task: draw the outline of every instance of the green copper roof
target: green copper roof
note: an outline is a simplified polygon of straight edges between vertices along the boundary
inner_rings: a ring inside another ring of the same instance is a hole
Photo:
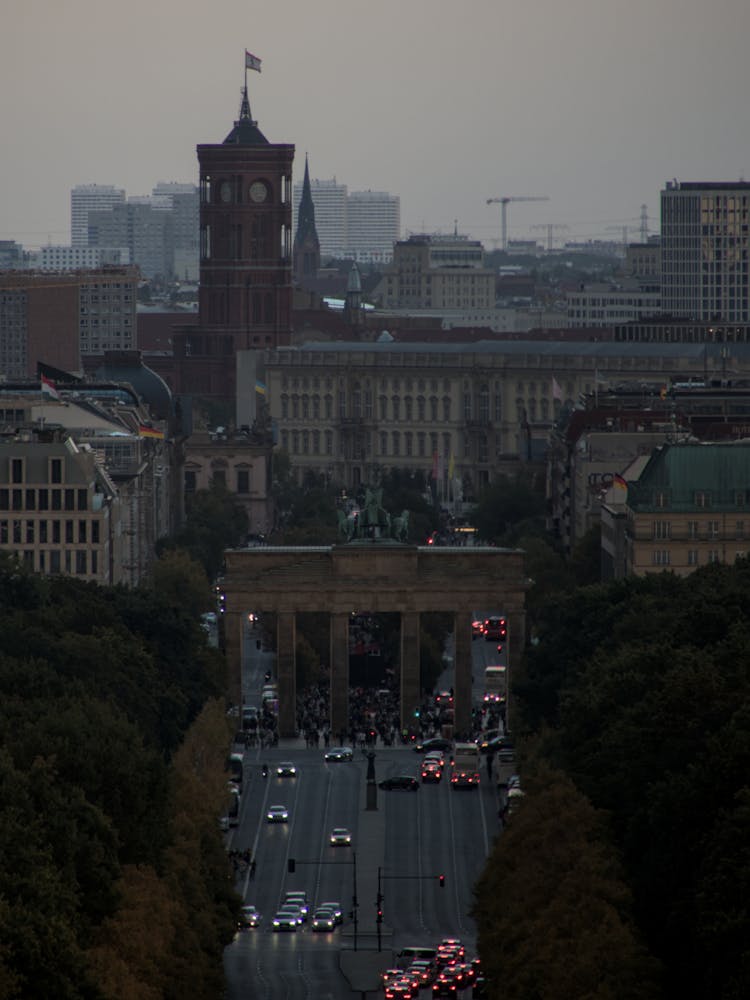
[[[734,511],[745,506],[750,510],[750,442],[720,443],[665,445],[655,450],[637,481],[628,482],[628,505],[635,511],[662,511],[703,512],[729,510]]]

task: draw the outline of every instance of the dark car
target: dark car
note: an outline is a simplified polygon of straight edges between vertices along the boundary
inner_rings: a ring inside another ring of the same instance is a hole
[[[453,741],[441,737],[433,737],[416,744],[413,748],[415,752],[422,753],[426,753],[433,750],[449,751],[453,749]]]
[[[399,789],[417,791],[419,788],[419,783],[415,777],[410,775],[396,775],[382,780],[379,784],[380,788],[386,790]]]
[[[471,995],[474,1000],[484,1000],[487,996],[486,982],[483,976],[479,975],[474,982]]]
[[[448,971],[442,970],[432,984],[432,997],[455,997],[458,990],[458,985],[452,975]]]

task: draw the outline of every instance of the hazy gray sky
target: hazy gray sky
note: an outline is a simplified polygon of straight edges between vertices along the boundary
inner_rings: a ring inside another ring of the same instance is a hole
[[[508,206],[509,237],[545,237],[544,230],[530,232],[530,226],[567,225],[567,238],[617,237],[608,227],[630,225],[636,238],[641,203],[647,204],[653,230],[658,228],[659,192],[666,180],[750,180],[750,0],[376,0],[241,0],[4,0],[0,28],[0,105],[1,139],[0,239],[16,239],[29,246],[70,242],[70,189],[78,183],[115,184],[130,195],[147,194],[159,180],[198,182],[196,144],[222,142],[238,113],[246,48],[262,59],[262,74],[248,72],[252,112],[269,141],[296,144],[295,179],[301,178],[307,151],[313,178],[336,178],[353,190],[385,190],[400,196],[403,231],[464,231],[490,245],[499,235],[499,207],[485,204],[491,196],[549,195],[549,201]]]

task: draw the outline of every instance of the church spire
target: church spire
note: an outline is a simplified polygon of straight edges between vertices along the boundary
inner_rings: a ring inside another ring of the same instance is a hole
[[[305,279],[316,279],[320,264],[320,243],[316,228],[314,203],[312,197],[309,170],[308,158],[306,153],[303,186],[297,216],[297,226],[294,239],[293,254],[295,280],[300,285],[305,285]]]

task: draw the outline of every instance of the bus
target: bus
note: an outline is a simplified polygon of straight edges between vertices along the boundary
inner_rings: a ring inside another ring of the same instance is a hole
[[[485,688],[483,700],[485,705],[498,704],[504,704],[507,697],[507,668],[502,665],[488,665],[485,669]]]
[[[479,773],[480,751],[476,743],[456,743],[453,751],[450,783],[452,788],[475,788],[479,786],[480,777]]]

